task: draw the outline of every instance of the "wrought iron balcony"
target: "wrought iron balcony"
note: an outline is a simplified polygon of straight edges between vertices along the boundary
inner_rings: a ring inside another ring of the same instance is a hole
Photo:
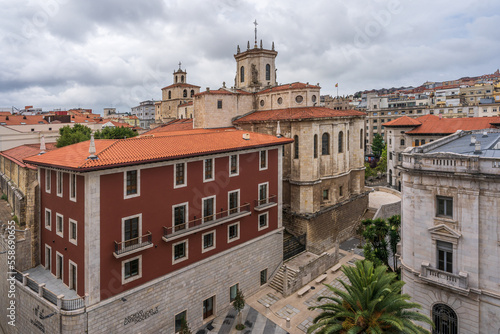
[[[464,292],[468,293],[469,289],[468,274],[460,271],[458,275],[430,267],[430,264],[426,262],[423,262],[421,268],[421,273],[419,277],[426,282],[433,283],[437,285],[450,288]]]
[[[115,258],[119,258],[125,256],[144,250],[153,246],[152,239],[152,235],[149,230],[145,235],[130,239],[125,241],[119,242],[115,241],[115,250],[113,254]]]
[[[249,202],[244,204],[244,205],[226,210],[222,210],[217,213],[199,218],[194,217],[194,219],[182,224],[178,224],[172,227],[163,227],[164,231],[163,236],[164,241],[170,241],[179,236],[189,233],[195,232],[219,224],[238,219],[251,214]]]
[[[253,201],[255,202],[254,210],[258,211],[262,211],[268,209],[277,205],[277,197],[276,195],[272,195],[269,197]]]

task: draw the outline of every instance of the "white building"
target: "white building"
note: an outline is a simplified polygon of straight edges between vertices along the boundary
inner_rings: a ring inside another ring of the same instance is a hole
[[[402,278],[406,284],[402,290],[411,296],[413,301],[422,305],[424,314],[429,315],[436,325],[434,333],[500,333],[500,209],[500,129],[488,129],[477,131],[458,131],[454,134],[420,147],[409,148],[402,154],[403,162],[400,168],[403,180],[402,219]]]

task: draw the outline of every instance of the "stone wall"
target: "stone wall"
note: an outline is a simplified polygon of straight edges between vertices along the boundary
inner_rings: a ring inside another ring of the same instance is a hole
[[[307,264],[303,266],[299,267],[299,271],[294,281],[290,282],[285,295],[288,296],[292,294],[300,289],[312,280],[321,275],[325,273],[327,269],[335,265],[338,261],[338,260],[334,253],[330,254],[325,252],[321,256]]]
[[[380,218],[385,219],[387,219],[395,215],[401,215],[401,201],[396,202],[388,204],[381,205],[381,206],[377,211],[373,218],[374,219]]]

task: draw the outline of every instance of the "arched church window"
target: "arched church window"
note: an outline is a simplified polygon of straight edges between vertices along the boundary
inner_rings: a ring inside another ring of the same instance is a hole
[[[168,91],[168,99],[171,99],[171,91]]]
[[[181,79],[181,83],[184,83],[184,77],[182,74]]]
[[[245,74],[244,70],[244,66],[241,66],[240,71],[240,81],[243,82],[245,81],[245,77],[244,79]]]
[[[338,153],[342,153],[343,151],[343,133],[341,130],[338,135]]]
[[[187,91],[185,88],[183,91],[183,97],[187,97]]]
[[[318,138],[317,134],[314,135],[313,146],[314,158],[317,158],[318,154]]]
[[[294,137],[294,159],[298,159],[299,157],[299,138],[296,134]]]
[[[434,304],[432,311],[432,315],[435,326],[433,333],[438,334],[458,334],[457,325],[457,316],[453,309],[448,306],[444,304]]]
[[[175,83],[179,82],[178,81],[178,77],[176,75],[175,77]]]
[[[271,68],[269,64],[266,64],[266,80],[271,80],[271,72],[270,74]]]
[[[190,97],[193,97],[195,92],[193,91],[195,90],[191,90],[190,95]]]
[[[329,133],[323,133],[322,138],[322,155],[329,155],[330,139]]]

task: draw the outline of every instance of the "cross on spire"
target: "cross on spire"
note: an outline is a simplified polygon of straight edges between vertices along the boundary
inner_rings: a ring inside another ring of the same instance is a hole
[[[178,66],[179,64],[179,70],[181,70],[181,62],[179,62]]]
[[[257,26],[258,24],[255,18],[255,21],[253,23],[255,26],[255,47],[257,47]]]

